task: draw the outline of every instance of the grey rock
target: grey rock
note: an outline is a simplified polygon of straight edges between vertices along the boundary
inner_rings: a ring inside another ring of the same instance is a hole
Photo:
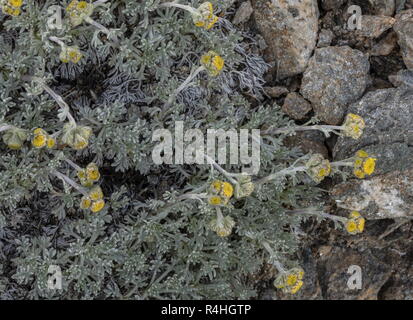
[[[233,23],[237,25],[248,21],[250,18],[253,12],[253,9],[250,1],[246,1],[242,3],[238,9],[233,20]]]
[[[322,29],[319,34],[318,43],[317,42],[317,47],[326,47],[330,46],[332,41],[334,38],[334,34],[331,30],[327,29]]]
[[[413,87],[413,71],[407,70],[403,69],[405,70],[401,70],[395,75],[390,75],[389,77],[389,81],[396,87],[403,86],[401,85],[406,85],[412,87]]]
[[[302,81],[301,94],[312,103],[314,111],[320,119],[330,124],[338,124],[343,120],[348,104],[355,102],[360,98],[365,90],[369,80],[368,74],[370,66],[367,56],[358,50],[354,50],[347,46],[341,47],[331,47],[316,49],[314,55],[310,60],[308,67],[304,74]]]
[[[375,173],[368,180],[352,180],[335,186],[332,195],[339,206],[347,209],[360,210],[370,219],[393,218],[413,215],[413,164],[411,160],[413,155],[413,87],[403,85],[398,88],[393,88],[374,91],[367,93],[359,102],[352,104],[347,111],[363,117],[366,123],[366,127],[362,136],[359,140],[355,140],[340,136],[333,151],[334,160],[341,160],[353,156],[357,150],[363,149],[377,158]]]
[[[413,70],[413,9],[402,11],[396,15],[396,22],[393,28],[396,33],[397,33],[399,46],[400,46],[403,60],[407,68]]]
[[[282,108],[283,112],[290,116],[292,118],[296,120],[301,120],[305,118],[308,113],[312,110],[311,104],[302,97],[299,93],[293,92],[288,94],[284,101],[283,107]]]
[[[353,180],[345,182],[335,186],[331,193],[332,198],[336,201],[337,206],[349,210],[355,210],[361,212],[365,218],[373,220],[376,219],[383,219],[388,218],[392,219],[413,216],[413,169],[402,171],[395,171],[378,176],[373,177],[367,180]]]
[[[374,9],[374,13],[377,15],[393,16],[396,7],[395,2],[394,0],[369,0],[369,1],[371,5]]]
[[[257,27],[268,45],[267,52],[269,62],[274,62],[277,73],[277,78],[282,79],[302,73],[306,69],[308,61],[316,44],[318,29],[318,22],[319,12],[316,0],[304,0],[300,1],[292,0],[254,0],[252,4],[254,9],[254,16]]]
[[[358,30],[357,33],[363,36],[371,38],[376,38],[382,35],[384,32],[392,27],[396,21],[396,19],[391,17],[385,16],[381,16],[363,15],[361,22],[361,30]]]
[[[267,94],[271,97],[273,98],[277,98],[285,94],[289,93],[289,91],[286,87],[280,86],[277,86],[273,87],[265,87],[264,89]]]
[[[285,143],[287,146],[299,148],[304,154],[321,154],[324,158],[328,158],[329,156],[328,150],[325,144],[325,136],[321,132],[315,131],[306,131],[302,132],[297,132],[294,136],[290,136],[285,139]]]
[[[374,56],[386,56],[390,54],[394,49],[397,43],[397,36],[395,32],[391,32],[387,35],[380,41],[373,46],[371,50],[371,55]]]

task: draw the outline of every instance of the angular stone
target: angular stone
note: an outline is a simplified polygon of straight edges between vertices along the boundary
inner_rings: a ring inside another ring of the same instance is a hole
[[[246,1],[242,3],[238,9],[233,20],[233,23],[237,25],[248,21],[250,18],[253,12],[253,9],[250,1]]]
[[[304,0],[300,1],[292,0],[254,0],[253,3],[255,21],[258,29],[268,45],[267,51],[269,62],[274,62],[277,73],[277,78],[281,79],[296,75],[305,71],[309,60],[315,47],[317,39],[319,10],[318,11],[317,0]]]
[[[381,219],[390,218],[392,219],[404,217],[413,217],[413,169],[402,171],[394,171],[378,176],[373,177],[367,180],[351,180],[335,186],[331,193],[332,198],[336,201],[337,206],[349,210],[354,210],[362,212],[363,216],[368,219]]]
[[[317,42],[317,47],[321,48],[322,47],[326,47],[330,46],[332,41],[334,38],[334,34],[331,30],[327,29],[322,29],[319,34],[318,43]]]
[[[359,210],[370,219],[395,218],[413,215],[413,164],[411,160],[413,156],[413,91],[411,87],[404,85],[399,87],[379,90],[368,92],[359,102],[352,104],[347,111],[357,114],[364,118],[366,125],[363,135],[358,141],[345,137],[339,137],[333,151],[334,160],[342,160],[353,156],[357,150],[363,149],[377,158],[375,171],[370,178],[363,180],[352,179],[335,186],[331,196],[336,200],[338,206],[348,209]]]
[[[306,100],[298,93],[294,92],[288,94],[284,101],[283,107],[282,108],[283,112],[290,116],[292,118],[296,120],[301,120],[305,118],[308,113],[312,110],[311,104]]]
[[[395,1],[393,0],[369,0],[370,3],[374,10],[374,13],[377,15],[393,16],[393,15],[395,11]]]
[[[413,9],[402,11],[396,15],[396,22],[393,28],[397,34],[398,38],[398,43],[401,49],[403,60],[407,68],[413,70]]]
[[[397,36],[395,32],[390,32],[386,37],[382,39],[382,40],[375,44],[371,50],[371,55],[374,56],[386,56],[390,54],[393,50],[395,47],[397,43]]]
[[[354,50],[347,46],[341,47],[329,47],[316,49],[314,54],[310,61],[307,69],[304,74],[302,81],[301,94],[312,103],[314,111],[320,119],[330,124],[339,124],[343,120],[347,105],[358,100],[362,95],[365,90],[369,80],[368,74],[370,66],[367,56],[358,50]]]
[[[396,21],[394,18],[386,16],[379,16],[363,15],[362,17],[361,30],[357,31],[357,33],[363,36],[372,38],[376,38],[383,34],[384,32],[392,27]]]
[[[273,98],[277,98],[281,96],[282,95],[289,93],[289,91],[286,87],[280,86],[277,86],[273,87],[265,87],[264,89],[266,94]]]

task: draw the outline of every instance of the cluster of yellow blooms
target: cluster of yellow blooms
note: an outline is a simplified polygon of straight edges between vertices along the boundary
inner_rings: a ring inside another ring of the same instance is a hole
[[[201,65],[204,67],[211,76],[216,76],[220,73],[224,66],[224,59],[215,52],[213,51],[209,51],[209,52],[201,57],[200,60]]]
[[[76,46],[63,46],[59,58],[63,63],[68,63],[69,61],[73,63],[78,63],[82,57],[83,56],[78,47]]]
[[[23,144],[25,140],[26,142],[27,136],[26,130],[20,128],[14,127],[5,132],[2,137],[4,142],[8,147],[9,148],[15,150],[22,149],[20,148],[24,145]]]
[[[80,207],[82,209],[89,209],[93,212],[97,212],[103,209],[105,205],[105,201],[103,199],[104,196],[102,190],[99,186],[94,186],[90,191],[88,195],[81,198]],[[85,169],[81,169],[77,171],[77,175],[82,185],[86,187],[92,187],[94,183],[100,179],[100,174],[98,166],[92,162],[87,165]]]
[[[365,127],[365,123],[362,117],[359,116],[351,113],[347,115],[345,120],[342,126],[342,130],[344,135],[350,137],[354,139],[359,139],[363,133],[363,131]]]
[[[354,171],[355,176],[361,179],[364,179],[366,175],[370,175],[374,172],[375,168],[375,163],[377,159],[375,158],[369,157],[368,153],[363,150],[359,150],[356,154],[356,156],[354,162]]]
[[[86,17],[90,17],[93,13],[94,7],[94,5],[85,1],[72,0],[67,7],[66,10],[69,15],[70,22],[73,27],[80,25]]]
[[[21,9],[20,9],[23,4],[23,0],[1,0],[0,2],[3,13],[13,16],[17,16],[21,13]]]
[[[81,150],[87,147],[89,142],[89,139],[92,133],[92,129],[87,126],[80,126],[70,122],[65,124],[63,128],[63,133],[61,138],[62,142],[70,146],[76,150]]]
[[[33,131],[33,138],[31,142],[34,148],[42,148],[46,146],[46,147],[50,149],[54,147],[56,143],[55,137],[48,135],[46,131],[40,128],[38,128]]]
[[[100,179],[100,173],[98,167],[95,163],[91,162],[93,163],[89,163],[85,169],[78,170],[77,175],[82,185],[86,187],[90,187],[94,185],[92,184]]]
[[[326,177],[331,173],[331,165],[329,161],[330,160],[324,159],[324,157],[320,154],[313,154],[306,164],[307,169],[306,171],[309,176],[316,182],[319,183]]]
[[[217,16],[213,14],[213,7],[212,3],[208,2],[204,2],[196,9],[192,13],[192,18],[194,23],[197,27],[201,27],[207,30],[211,29],[218,20]]]
[[[231,197],[232,197],[234,191],[233,187],[230,183],[221,181],[220,180],[216,180],[214,181],[213,181],[210,187],[210,195],[208,199],[209,204],[214,205],[226,205]]]
[[[365,224],[365,220],[358,211],[354,211],[350,213],[349,218],[345,226],[348,233],[353,234],[362,233],[364,229]]]
[[[304,270],[300,268],[294,268],[292,269],[282,273],[275,279],[273,284],[276,288],[281,289],[286,293],[293,294],[297,293],[299,291],[303,284]]]
[[[90,190],[88,196],[84,196],[81,198],[80,207],[82,209],[89,209],[93,212],[95,213],[100,211],[104,208],[105,204],[105,202],[103,199],[103,193],[100,187],[98,186],[97,186]]]

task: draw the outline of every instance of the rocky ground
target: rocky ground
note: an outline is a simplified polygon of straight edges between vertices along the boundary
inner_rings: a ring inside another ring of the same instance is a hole
[[[350,112],[360,115],[366,120],[367,128],[361,140],[333,137],[326,139],[320,134],[301,134],[292,139],[291,143],[302,146],[303,150],[321,153],[333,160],[340,160],[351,156],[360,148],[378,157],[376,173],[368,179],[343,182],[336,180],[327,181],[323,187],[329,190],[332,213],[344,215],[349,210],[359,210],[367,218],[366,231],[358,236],[350,236],[334,230],[332,224],[327,223],[306,225],[306,245],[299,258],[306,272],[306,286],[296,298],[301,299],[413,299],[413,248],[411,244],[413,239],[411,219],[413,215],[413,137],[413,0],[253,0],[239,2],[232,22],[251,31],[261,43],[263,55],[272,68],[266,76],[266,92],[270,99],[282,106],[285,113],[301,124],[315,115],[325,123],[334,125],[341,124],[345,115]],[[350,276],[347,272],[350,265],[361,266],[363,286],[361,290],[348,288],[347,281]],[[269,282],[264,282],[261,297],[265,299],[285,299],[290,298],[274,294]],[[360,25],[353,15],[354,11],[348,11],[354,4],[362,11]]]

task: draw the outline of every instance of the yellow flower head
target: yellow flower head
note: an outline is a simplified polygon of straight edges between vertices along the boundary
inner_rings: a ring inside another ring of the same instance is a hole
[[[359,150],[356,154],[356,156],[354,162],[354,171],[355,176],[361,179],[365,179],[366,175],[370,175],[374,173],[375,169],[376,158],[369,157],[368,153],[367,152],[363,150]]]
[[[85,148],[88,144],[88,140],[92,132],[90,128],[85,126],[81,126],[74,124],[70,123],[66,123],[63,129],[62,139],[61,137],[62,142],[70,146],[76,150],[80,150]]]
[[[16,16],[20,15],[21,11],[21,9],[20,8],[11,6],[7,4],[5,4],[1,6],[3,13],[7,14],[11,16]]]
[[[222,204],[222,200],[221,197],[217,196],[210,196],[208,200],[209,204],[214,205],[220,205]]]
[[[80,25],[86,17],[88,17],[92,15],[94,9],[94,5],[93,4],[86,1],[84,1],[72,0],[66,8],[66,10],[69,15],[70,22],[73,27]]]
[[[89,196],[91,200],[98,200],[103,199],[103,194],[102,189],[98,186],[96,186],[89,192]]]
[[[229,216],[225,216],[227,217],[222,217],[222,219],[215,218],[211,220],[210,225],[210,229],[215,232],[216,232],[217,235],[221,237],[225,237],[229,236],[232,232],[233,227],[235,226],[235,221]]]
[[[222,180],[215,180],[211,183],[210,188],[210,194],[213,194],[209,197],[208,202],[212,205],[226,205],[232,196],[234,192],[234,188],[233,187],[230,183],[221,181]]]
[[[40,128],[38,128],[33,131],[34,135],[33,139],[32,140],[32,145],[36,148],[42,148],[47,145],[48,138],[48,134],[42,129]]]
[[[63,47],[59,56],[59,59],[64,63],[68,63],[69,61],[76,64],[77,63],[81,60],[82,56],[82,54],[79,49],[79,48],[75,46],[70,47],[66,46],[68,47]]]
[[[54,148],[55,144],[56,144],[56,140],[52,137],[49,137],[47,140],[47,148],[51,149]]]
[[[11,149],[16,150],[20,149],[23,145],[24,142],[27,138],[27,134],[25,130],[15,127],[12,128],[4,132],[3,137],[2,137],[5,144]]]
[[[314,154],[308,161],[306,164],[307,169],[307,173],[316,183],[320,183],[326,177],[331,173],[331,165],[329,161],[330,160],[324,159],[324,157],[320,154]]]
[[[227,198],[231,198],[233,194],[233,190],[234,190],[232,185],[231,184],[227,182],[223,182],[222,187],[222,189],[221,194],[225,197]]]
[[[8,0],[8,5],[15,8],[20,8],[22,6],[23,2],[23,0]]]
[[[364,231],[365,223],[365,219],[362,217],[360,213],[356,211],[352,211],[349,215],[348,221],[347,222],[345,226],[348,233],[353,234],[361,233]]]
[[[104,208],[105,204],[105,201],[102,199],[95,201],[91,204],[90,210],[91,208],[91,211],[95,213],[100,211]]]
[[[88,209],[91,205],[92,202],[90,198],[85,196],[84,195],[81,199],[80,206],[81,209]]]
[[[198,27],[202,27],[207,30],[211,29],[216,22],[218,21],[218,17],[217,16],[213,14],[213,7],[212,3],[208,2],[203,2],[196,10],[196,12],[193,12],[192,15],[193,23]]]
[[[200,62],[211,76],[216,76],[220,73],[224,66],[224,59],[215,52],[213,51],[209,51],[209,52],[201,57]]]
[[[99,170],[97,165],[94,163],[89,163],[86,168],[86,173],[87,179],[92,181],[95,182],[95,181],[99,180],[100,176]]]
[[[211,185],[211,188],[210,188],[213,193],[218,194],[221,190],[223,182],[219,180],[214,180]]]
[[[279,289],[281,289],[286,293],[294,294],[297,293],[302,286],[303,284],[304,270],[301,268],[294,268],[286,272],[282,273],[276,278],[274,282],[274,286]]]
[[[342,127],[343,133],[346,136],[350,137],[354,139],[359,139],[363,133],[363,131],[365,127],[365,123],[363,119],[359,116],[355,114],[349,113],[346,117],[345,121]]]

